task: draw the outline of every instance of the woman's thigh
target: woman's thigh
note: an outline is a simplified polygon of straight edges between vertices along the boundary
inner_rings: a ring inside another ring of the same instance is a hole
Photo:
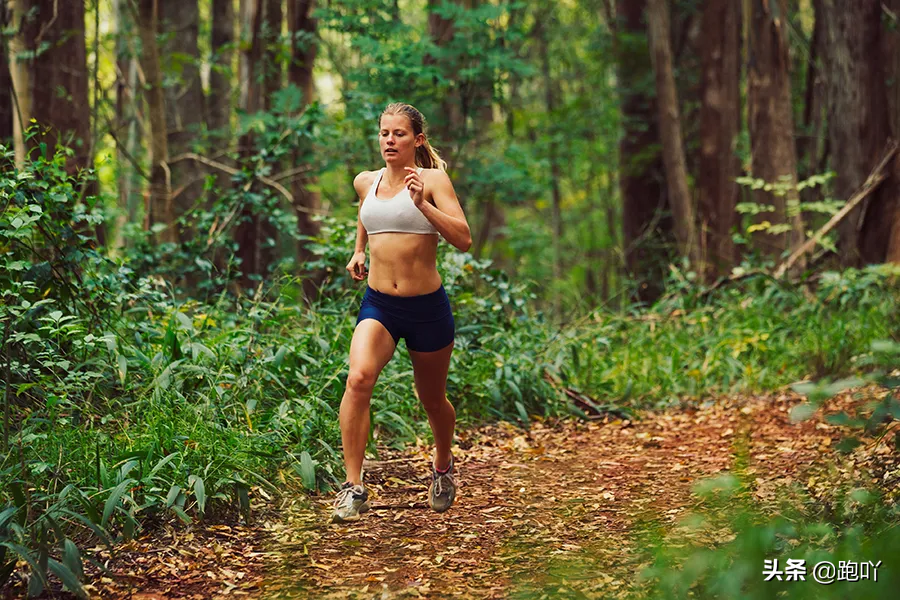
[[[376,378],[392,356],[396,346],[394,339],[382,323],[374,319],[367,318],[359,322],[355,328],[350,347],[349,364],[351,376],[362,374],[366,376]]]
[[[420,352],[408,350],[413,364],[416,389],[420,399],[425,404],[443,401],[446,390],[446,383],[450,361],[454,344],[452,342],[443,349],[431,352]]]

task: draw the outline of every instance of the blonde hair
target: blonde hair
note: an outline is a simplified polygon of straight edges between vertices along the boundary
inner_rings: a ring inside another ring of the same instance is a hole
[[[425,119],[421,112],[411,105],[404,103],[397,102],[387,105],[379,117],[379,123],[382,116],[387,115],[402,115],[408,117],[413,129],[414,135],[425,134]],[[417,166],[427,168],[434,168],[446,171],[447,163],[440,157],[438,153],[430,144],[426,136],[424,144],[416,148],[415,159]]]

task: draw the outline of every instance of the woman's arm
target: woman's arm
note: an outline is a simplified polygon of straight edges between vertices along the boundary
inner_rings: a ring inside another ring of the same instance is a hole
[[[411,184],[410,190],[413,201],[423,214],[446,240],[455,247],[464,252],[468,250],[472,244],[471,232],[465,216],[448,175],[444,171],[436,170],[429,170],[427,175],[423,174],[428,181],[428,194],[434,203],[426,201],[424,190],[424,183],[421,176],[412,171],[406,180]]]
[[[367,271],[365,267],[366,251],[368,236],[367,232],[363,226],[359,216],[366,194],[363,192],[368,189],[368,185],[371,185],[370,179],[371,172],[363,172],[358,174],[354,180],[354,187],[360,200],[357,219],[357,233],[353,256],[346,267],[352,278],[357,281],[363,280],[367,275]]]

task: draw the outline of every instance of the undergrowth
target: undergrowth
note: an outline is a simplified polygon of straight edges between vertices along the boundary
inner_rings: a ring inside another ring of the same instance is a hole
[[[228,244],[208,246],[193,260],[185,260],[184,249],[153,246],[150,233],[117,259],[95,247],[91,232],[102,220],[79,196],[80,182],[65,172],[63,156],[39,156],[18,170],[9,151],[0,148],[0,323],[2,327],[3,437],[0,452],[0,587],[22,562],[28,565],[30,593],[39,595],[51,573],[78,594],[88,547],[130,539],[142,528],[162,520],[248,519],[254,505],[286,489],[325,490],[343,478],[337,413],[347,371],[347,353],[362,287],[352,285],[343,270],[355,231],[354,223],[324,219],[320,238],[308,242],[317,259],[293,271],[302,275],[274,274],[253,293],[233,294],[239,272],[231,266],[205,281],[200,295],[174,285],[167,256],[211,270]],[[763,278],[749,279],[743,287],[705,292],[680,283],[675,272],[667,295],[652,308],[594,312],[559,328],[540,312],[532,287],[441,244],[440,268],[455,311],[458,332],[447,390],[463,426],[498,418],[526,423],[531,414],[560,416],[585,410],[571,404],[565,388],[591,396],[602,409],[655,405],[724,393],[770,389],[826,373],[854,373],[876,339],[897,339],[899,313],[896,309],[897,272],[883,267],[825,275],[806,291]],[[371,454],[380,443],[400,445],[431,434],[414,392],[410,364],[402,345],[379,379],[372,402]],[[302,300],[302,280],[315,273],[321,292],[312,304]],[[155,247],[152,261],[142,252]]]

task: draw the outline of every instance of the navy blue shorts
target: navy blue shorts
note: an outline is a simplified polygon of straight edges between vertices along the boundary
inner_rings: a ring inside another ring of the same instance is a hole
[[[361,305],[356,324],[365,319],[374,319],[383,324],[396,343],[404,337],[408,350],[420,352],[430,352],[442,349],[455,340],[455,326],[451,306],[445,290],[442,285],[437,291],[427,294],[408,297],[389,295],[367,287]]]

